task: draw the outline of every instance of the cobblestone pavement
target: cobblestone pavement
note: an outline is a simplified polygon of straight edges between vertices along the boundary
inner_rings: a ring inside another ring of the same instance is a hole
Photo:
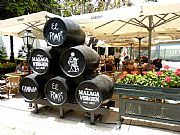
[[[83,115],[79,113],[75,112],[72,112],[66,115],[65,119],[60,119],[59,116],[59,112],[57,109],[50,107],[46,107],[42,110],[41,110],[39,114],[36,114],[32,113],[33,109],[28,109],[28,103],[25,102],[23,98],[13,98],[9,99],[4,99],[0,100],[0,135],[49,135],[47,134],[56,135],[62,134],[65,135],[90,135],[88,134],[95,135],[101,135],[99,134],[106,135],[142,135],[140,134],[147,135],[179,135],[180,133],[173,131],[155,128],[146,127],[129,125],[127,124],[122,124],[121,128],[119,129],[117,128],[116,119],[111,123],[104,123],[96,122],[96,125],[91,125],[89,124],[89,120],[84,119]]]

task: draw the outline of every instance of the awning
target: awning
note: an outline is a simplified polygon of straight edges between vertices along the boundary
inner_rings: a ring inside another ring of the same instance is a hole
[[[27,15],[25,15],[8,19],[0,21],[0,33],[1,35],[5,35],[16,36],[21,37],[28,28],[32,29],[32,31],[36,38],[40,39],[44,39],[43,37],[43,33],[42,33],[45,22],[50,18],[55,17],[60,17],[60,16],[44,11],[40,12]]]
[[[127,13],[127,18],[129,14],[134,14],[132,13],[137,11],[134,9],[138,9],[139,12],[133,17],[129,19],[124,18],[125,19],[119,18],[117,17],[102,23],[101,21],[94,23],[90,22],[88,22],[85,25],[83,21],[82,24],[79,22],[80,25],[91,34],[97,38],[100,39],[104,40],[107,42],[111,42],[115,40],[118,41],[118,39],[127,38],[127,37],[131,38],[138,37],[148,37],[148,64],[150,67],[151,49],[151,44],[152,36],[156,37],[157,36],[170,36],[173,38],[179,38],[180,36],[180,1],[169,1],[168,3],[166,2],[162,3],[156,2],[146,2],[141,5],[141,7],[134,7],[124,8],[122,13],[120,9],[115,9],[117,10],[116,14],[122,15]],[[136,17],[137,15],[138,13],[138,17]]]
[[[180,2],[174,3],[159,3],[155,2],[157,3],[144,3],[140,8],[142,10],[135,10],[139,8],[139,7],[135,8],[133,7],[123,8],[122,12],[120,9],[115,9],[117,10],[116,14],[120,14],[119,15],[128,13],[125,19],[125,17],[118,18],[118,17],[111,20],[112,21],[108,20],[105,22],[101,22],[99,19],[99,22],[92,23],[90,22],[85,24],[80,22],[79,22],[81,26],[91,34],[97,38],[109,41],[110,40],[111,41],[118,38],[125,38],[130,37],[128,38],[137,37],[148,37],[149,32],[148,31],[148,30],[152,29],[152,36],[156,37],[157,36],[165,36],[180,37],[180,22],[179,24],[180,18]],[[128,16],[131,12],[132,15],[128,17]],[[139,15],[137,12],[135,11],[139,11]],[[134,14],[133,11],[137,13]],[[133,17],[129,19],[128,20],[129,17]]]

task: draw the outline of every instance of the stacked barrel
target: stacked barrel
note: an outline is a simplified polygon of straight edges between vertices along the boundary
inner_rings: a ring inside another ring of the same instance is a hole
[[[31,52],[29,61],[31,70],[33,71],[33,74],[27,76],[21,80],[20,85],[20,91],[26,100],[31,101],[42,99],[46,100],[53,105],[62,105],[67,102],[77,102],[80,106],[86,110],[94,110],[100,107],[104,103],[108,102],[111,98],[113,93],[113,83],[110,77],[105,75],[95,75],[94,70],[98,67],[100,60],[98,53],[89,47],[84,45],[85,39],[85,35],[84,31],[80,27],[80,26],[71,20],[56,18],[50,18],[46,23],[43,30],[44,38],[49,46],[45,48],[35,49]]]

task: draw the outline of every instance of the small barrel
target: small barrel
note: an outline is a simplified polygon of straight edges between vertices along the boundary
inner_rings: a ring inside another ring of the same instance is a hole
[[[19,90],[25,99],[29,101],[35,101],[36,99],[40,99],[45,97],[44,94],[44,88],[46,81],[46,80],[41,74],[41,76],[34,73],[32,74],[31,74],[23,78],[20,82],[20,86]]]
[[[60,57],[60,55],[62,51],[59,49],[60,50],[55,49],[50,46],[49,46],[45,48],[34,49],[33,51],[32,51],[29,59],[30,67],[34,73],[35,72],[37,74],[41,75],[47,73],[51,73],[55,72],[56,74],[60,72],[61,70],[59,66],[59,62],[58,64]],[[57,52],[58,51],[60,52]]]
[[[64,104],[67,100],[67,97],[69,89],[66,82],[66,79],[62,77],[58,76],[57,77],[51,78],[46,84],[44,90],[45,96],[49,102],[53,105],[60,105]]]
[[[109,76],[105,75],[98,75],[98,76],[90,80],[87,80],[80,83],[75,92],[75,96],[76,100],[81,107],[86,110],[95,110],[101,106],[103,104],[108,102],[111,98],[113,94],[113,82],[111,78]]]
[[[89,47],[84,45],[82,45],[78,46],[72,47],[68,49],[61,55],[60,62],[60,66],[62,70],[67,76],[72,77],[77,77],[84,73],[88,73],[89,74],[93,72],[99,66],[100,58],[97,52]]]
[[[64,46],[73,44],[75,46],[80,44],[84,44],[85,40],[85,32],[81,29],[79,25],[71,20],[67,19],[54,18],[50,18],[45,24],[43,31],[44,38],[49,45],[54,46]]]

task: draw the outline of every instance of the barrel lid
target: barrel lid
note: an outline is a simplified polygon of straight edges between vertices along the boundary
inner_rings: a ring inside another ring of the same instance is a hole
[[[102,102],[103,96],[101,92],[97,86],[93,83],[89,81],[85,81],[81,83],[80,84],[77,88],[75,94],[76,99],[78,103],[83,109],[88,110],[94,110],[98,108],[100,107],[98,106],[100,106]]]
[[[77,77],[81,75],[85,69],[86,63],[84,56],[80,51],[75,48],[71,48],[67,50],[62,54],[60,61],[60,66],[62,70],[67,76],[72,77]]]
[[[34,72],[38,74],[43,74],[47,72],[50,66],[50,60],[49,62],[50,57],[44,50],[40,49],[34,49],[31,54],[31,56],[29,60],[30,66],[30,67],[33,71]]]
[[[50,79],[46,84],[44,90],[45,95],[48,101],[53,105],[61,105],[65,103],[67,99],[67,97],[68,87],[66,83],[66,79],[65,79],[61,77],[57,77]]]
[[[22,79],[20,83],[20,90],[21,94],[25,97],[24,98],[30,101],[35,101],[33,100],[37,99],[38,95],[38,91],[39,85],[37,84],[33,78],[26,77]]]
[[[54,46],[58,46],[62,44],[63,44],[63,43],[65,40],[67,35],[67,31],[65,23],[59,18],[52,18],[48,20],[45,24],[43,31],[44,38],[49,45]]]

